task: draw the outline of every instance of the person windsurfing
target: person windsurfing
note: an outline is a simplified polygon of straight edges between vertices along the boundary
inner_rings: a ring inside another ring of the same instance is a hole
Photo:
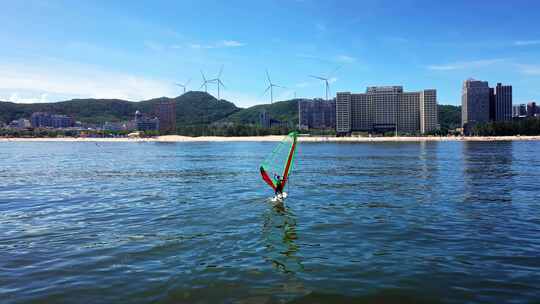
[[[275,194],[276,196],[284,194],[283,193],[283,182],[282,178],[278,175],[275,176],[276,180]]]
[[[278,201],[282,201],[287,197],[287,193],[283,191],[289,180],[289,177],[293,167],[297,141],[297,132],[291,132],[278,144],[260,166],[260,173],[263,181],[275,191],[275,196],[273,200]]]

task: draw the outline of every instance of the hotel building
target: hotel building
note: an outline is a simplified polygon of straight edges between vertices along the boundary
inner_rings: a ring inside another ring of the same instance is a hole
[[[402,133],[419,133],[424,134],[438,129],[438,113],[437,105],[436,90],[425,90],[417,92],[404,92],[402,86],[380,86],[378,87],[368,87],[366,93],[352,94],[349,92],[341,92],[337,93],[336,102],[336,130],[338,134],[349,134],[355,131],[375,132],[396,131]]]
[[[169,102],[159,102],[156,106],[156,114],[159,120],[159,131],[164,134],[167,133],[176,133],[176,101],[171,101]]]
[[[462,124],[466,135],[474,125],[478,123],[485,123],[491,121],[507,121],[511,120],[513,115],[512,102],[512,86],[498,83],[495,88],[490,88],[487,81],[481,81],[470,79],[463,82],[462,93]]]
[[[299,128],[304,130],[315,129],[336,129],[336,104],[334,100],[330,100],[328,101],[320,99],[321,100],[302,100],[298,101],[299,124]]]

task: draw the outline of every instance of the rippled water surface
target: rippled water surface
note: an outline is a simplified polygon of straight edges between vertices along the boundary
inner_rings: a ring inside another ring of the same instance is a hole
[[[381,302],[526,303],[540,299],[540,142],[443,143],[301,144],[294,174],[287,189],[289,196],[284,207],[273,206],[268,200],[272,193],[259,178],[258,165],[275,143],[21,143],[0,143],[0,294],[2,303],[110,303],[114,302],[221,303],[296,303]]]

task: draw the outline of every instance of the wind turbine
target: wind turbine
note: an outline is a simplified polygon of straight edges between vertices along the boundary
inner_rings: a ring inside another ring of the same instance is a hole
[[[202,84],[199,89],[203,88],[204,87],[205,89],[206,94],[207,92],[207,87],[208,83],[213,83],[213,80],[207,80],[202,70],[200,71],[202,76],[203,81]]]
[[[326,100],[328,100],[329,86],[329,80],[331,79],[331,75],[333,75],[341,66],[337,67],[332,73],[328,74],[329,76],[326,77],[320,76],[309,75],[309,77],[310,77],[324,81],[325,84]]]
[[[187,93],[186,92],[187,86],[191,81],[191,78],[183,84],[179,83],[176,83],[176,85],[182,88],[183,88],[183,94]]]
[[[287,88],[273,83],[272,82],[269,75],[268,70],[266,70],[266,74],[269,85],[266,89],[263,94],[266,94],[270,89],[271,105],[273,102],[273,89],[274,87],[285,88],[283,89]]]
[[[220,100],[220,86],[224,88],[225,88],[225,86],[221,80],[221,77],[220,79],[223,69],[223,65],[222,65],[219,72],[217,77],[208,81],[209,83],[212,82],[216,83],[217,84],[218,94],[218,100]]]

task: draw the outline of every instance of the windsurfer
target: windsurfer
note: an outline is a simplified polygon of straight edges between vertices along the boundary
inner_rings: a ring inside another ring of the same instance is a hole
[[[283,193],[283,186],[282,179],[279,175],[275,175],[276,180],[275,195],[282,195]]]

